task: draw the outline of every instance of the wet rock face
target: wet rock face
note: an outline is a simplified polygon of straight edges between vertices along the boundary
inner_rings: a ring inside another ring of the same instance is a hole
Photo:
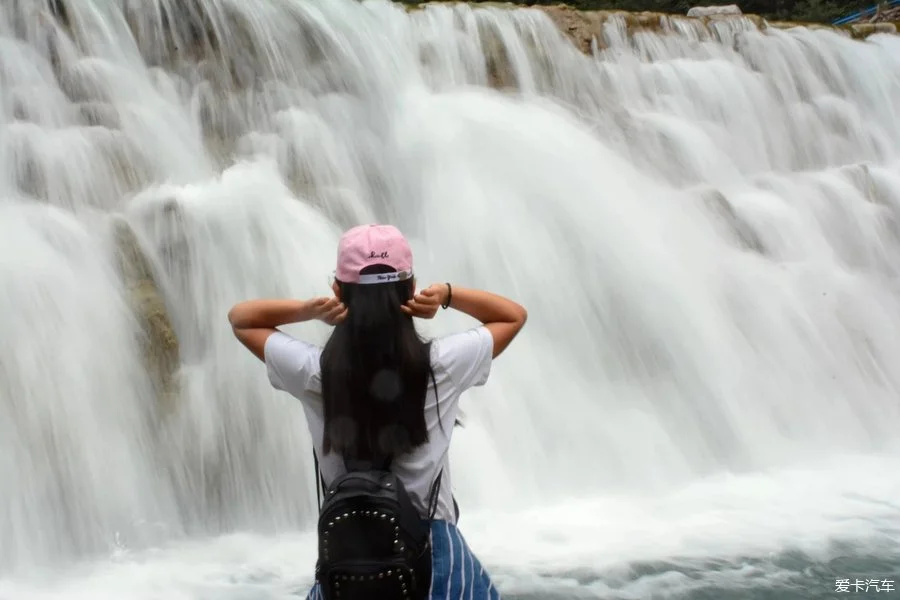
[[[736,239],[743,249],[760,254],[766,254],[767,250],[759,236],[748,223],[742,220],[727,197],[719,190],[712,188],[701,189],[699,193],[701,201],[705,207],[715,218],[718,225],[724,228],[729,235]]]
[[[144,336],[142,342],[145,363],[151,376],[155,392],[159,401],[160,413],[164,415],[175,409],[178,391],[175,375],[180,361],[179,343],[166,310],[165,302],[156,282],[149,262],[143,253],[133,232],[124,221],[115,224],[114,237],[118,255],[118,265],[127,289],[130,303],[141,326]]]
[[[579,49],[587,53],[591,51],[591,43],[594,38],[602,39],[602,26],[604,19],[600,18],[601,13],[595,12],[588,13],[582,12],[565,5],[556,5],[558,6],[537,7],[546,13],[563,33],[568,36]]]
[[[119,113],[115,106],[109,103],[95,102],[86,102],[78,105],[78,115],[82,124],[91,127],[101,127],[112,130],[117,130],[121,129],[121,118]]]

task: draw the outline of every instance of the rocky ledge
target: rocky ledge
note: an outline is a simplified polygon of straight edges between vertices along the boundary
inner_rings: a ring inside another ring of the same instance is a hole
[[[843,26],[834,26],[818,23],[788,22],[778,22],[768,21],[757,15],[742,13],[736,6],[718,7],[694,7],[686,15],[651,12],[633,12],[614,10],[582,11],[563,4],[545,6],[535,6],[531,7],[545,12],[574,43],[585,52],[589,52],[594,39],[600,48],[604,47],[603,25],[613,17],[623,20],[630,34],[637,31],[662,31],[673,30],[676,23],[680,22],[695,26],[710,27],[719,22],[738,19],[750,22],[760,30],[769,28],[786,29],[797,27],[806,27],[812,29],[828,29],[844,33],[856,39],[863,39],[875,33],[898,33],[898,23],[884,21],[854,24]],[[510,8],[516,5],[507,4]]]

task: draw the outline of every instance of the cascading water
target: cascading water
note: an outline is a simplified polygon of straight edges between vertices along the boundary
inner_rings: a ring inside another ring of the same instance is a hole
[[[251,296],[326,294],[338,233],[352,223],[394,222],[412,238],[420,283],[449,280],[508,293],[530,309],[528,329],[494,367],[491,383],[463,400],[468,425],[456,433],[453,476],[465,533],[510,598],[749,597],[769,591],[779,598],[827,596],[838,578],[899,579],[900,325],[900,37],[880,35],[861,43],[829,31],[760,29],[752,20],[663,20],[659,31],[630,29],[624,16],[607,19],[593,56],[577,50],[543,11],[443,5],[410,12],[383,1],[311,0],[16,0],[0,6],[0,265],[2,269],[0,374],[0,598],[270,598],[304,594],[312,576],[315,490],[305,424],[296,402],[269,389],[263,368],[233,340],[224,315],[234,302]],[[433,335],[468,325],[466,318],[444,313],[421,329]],[[325,326],[305,323],[290,329],[314,341],[325,340]]]

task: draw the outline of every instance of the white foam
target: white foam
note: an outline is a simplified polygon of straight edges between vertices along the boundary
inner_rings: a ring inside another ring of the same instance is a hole
[[[560,593],[570,588],[573,597],[592,597],[614,586],[629,598],[666,588],[684,591],[698,584],[677,575],[678,568],[704,570],[714,564],[720,575],[707,577],[725,587],[748,585],[777,586],[784,578],[797,575],[778,565],[776,557],[787,550],[803,554],[802,560],[826,562],[855,549],[886,558],[900,552],[897,536],[900,520],[896,499],[900,484],[891,474],[897,463],[894,458],[848,457],[818,469],[779,470],[768,474],[715,476],[663,494],[603,496],[525,511],[465,511],[461,523],[468,541],[507,593]],[[311,582],[311,566],[315,559],[315,540],[312,534],[283,534],[271,536],[244,533],[175,544],[151,551],[116,550],[108,559],[52,573],[37,572],[29,579],[0,581],[0,599],[41,600],[58,597],[151,600],[159,598],[277,598],[304,595]],[[636,577],[631,568],[659,563],[658,572]],[[834,583],[807,578],[810,592]]]

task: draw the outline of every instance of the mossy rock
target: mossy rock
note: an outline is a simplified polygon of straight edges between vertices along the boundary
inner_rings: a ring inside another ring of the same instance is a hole
[[[853,24],[848,26],[849,32],[854,39],[864,39],[873,34],[896,34],[898,30],[897,24],[890,22],[880,22],[878,23],[871,23]]]
[[[178,389],[176,374],[180,361],[179,341],[168,315],[164,299],[155,279],[150,263],[144,255],[132,230],[123,220],[114,224],[114,237],[117,250],[118,267],[127,290],[129,303],[142,329],[141,345],[145,366],[151,378],[162,415],[168,414],[176,408]]]

